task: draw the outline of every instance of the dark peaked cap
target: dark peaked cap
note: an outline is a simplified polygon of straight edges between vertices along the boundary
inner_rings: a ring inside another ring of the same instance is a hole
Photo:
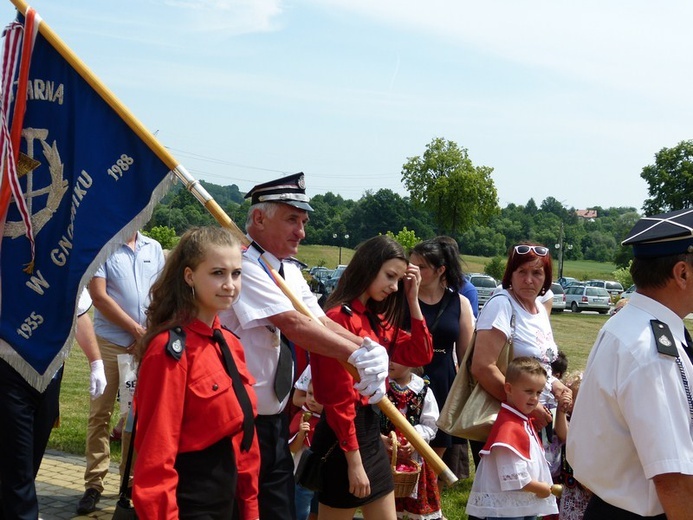
[[[305,180],[303,172],[299,172],[291,175],[255,186],[245,195],[245,198],[252,197],[251,202],[252,205],[264,202],[269,202],[284,203],[306,211],[313,211],[313,209],[308,203],[310,199],[305,193]]]
[[[688,253],[693,253],[693,208],[690,208],[648,217],[644,217],[637,222],[630,232],[627,238],[623,241],[622,245],[632,245],[634,256],[640,258],[649,258]]]

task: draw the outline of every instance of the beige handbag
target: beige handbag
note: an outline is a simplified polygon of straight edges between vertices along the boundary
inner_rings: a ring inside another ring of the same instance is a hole
[[[475,331],[469,346],[466,351],[459,369],[438,419],[437,424],[440,429],[451,435],[476,441],[485,442],[496,419],[500,408],[500,402],[483,389],[474,378],[471,372],[471,365],[477,332]],[[515,334],[515,326],[516,316],[511,303],[513,310],[511,320],[511,333],[501,350],[497,361],[497,365],[501,372],[505,375],[509,361],[513,359],[513,338]]]

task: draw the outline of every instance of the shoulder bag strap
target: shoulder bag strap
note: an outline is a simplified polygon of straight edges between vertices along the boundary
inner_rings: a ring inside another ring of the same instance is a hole
[[[513,305],[511,297],[507,294],[502,293],[498,293],[493,295],[487,302],[496,297],[501,296],[505,296],[508,300],[510,304],[511,310],[511,319],[510,323],[511,331],[511,337],[508,339],[511,343],[515,335],[516,327],[516,314],[514,305]],[[479,313],[483,312],[483,307],[482,309]],[[476,333],[476,326],[475,331]],[[478,318],[477,321],[478,324]]]
[[[510,324],[511,332],[506,342],[508,347],[507,363],[514,358],[514,341],[516,330],[516,315],[515,308],[509,295],[503,293],[499,293],[492,296],[491,299],[500,296],[505,296],[510,304],[511,310],[511,317]],[[472,340],[472,346],[475,341],[476,333],[476,326]],[[470,355],[468,363],[471,363],[471,358],[472,352]],[[503,355],[503,348],[501,351],[501,355]],[[465,353],[465,358],[467,357]]]
[[[134,441],[136,432],[137,418],[137,414],[135,414],[133,422],[132,431],[130,439],[128,453],[125,466],[123,475],[121,481],[119,492],[120,499],[127,499],[127,491],[133,456],[134,448]]]

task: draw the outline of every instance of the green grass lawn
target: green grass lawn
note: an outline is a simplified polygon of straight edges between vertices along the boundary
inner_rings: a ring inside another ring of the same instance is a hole
[[[607,262],[603,263],[585,260],[576,261],[566,260],[564,264],[563,274],[580,280],[599,279],[613,279],[612,273],[616,270],[615,264]],[[298,259],[311,267],[321,264],[333,270],[339,263],[339,248],[335,246],[301,245],[299,250]],[[463,265],[463,270],[468,273],[477,272],[483,273],[486,265],[492,258],[469,255],[462,255]],[[347,264],[355,254],[353,249],[341,247],[341,264]],[[558,278],[558,265],[554,260],[554,278]]]

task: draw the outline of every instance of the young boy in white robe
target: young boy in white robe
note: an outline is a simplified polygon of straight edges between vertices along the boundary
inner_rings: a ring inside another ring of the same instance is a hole
[[[552,493],[552,479],[541,442],[529,416],[539,404],[539,399],[547,380],[547,373],[537,360],[527,357],[518,357],[509,363],[505,380],[506,401],[501,404],[501,409],[487,441],[480,453],[481,457],[467,505],[467,514],[488,520],[505,519],[533,520],[538,516],[556,514],[558,510],[556,500]]]

